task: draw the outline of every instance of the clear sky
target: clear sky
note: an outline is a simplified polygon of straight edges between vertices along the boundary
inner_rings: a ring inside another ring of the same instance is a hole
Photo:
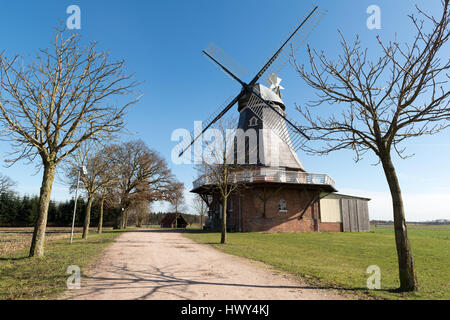
[[[169,139],[176,128],[192,129],[194,121],[204,120],[227,98],[239,91],[239,87],[202,56],[201,52],[212,40],[219,46],[252,73],[261,65],[313,3],[305,0],[239,0],[217,1],[208,0],[174,1],[154,1],[132,0],[125,1],[75,0],[31,1],[17,0],[2,3],[0,14],[1,39],[0,50],[9,54],[34,55],[38,49],[47,47],[54,35],[54,27],[67,20],[66,7],[76,3],[81,9],[81,33],[85,41],[97,40],[101,49],[110,50],[112,58],[126,58],[128,71],[136,73],[136,79],[145,82],[141,88],[145,95],[128,116],[128,130],[133,134],[123,139],[140,138],[163,155],[179,180],[185,183],[188,195],[195,173],[191,165],[176,165],[171,162],[171,150],[177,144]],[[383,40],[393,40],[395,35],[408,42],[413,37],[413,28],[407,15],[415,12],[415,3],[432,14],[439,14],[440,1],[332,0],[313,2],[329,11],[307,41],[312,47],[323,50],[332,57],[340,50],[337,34],[339,28],[350,41],[358,33],[364,45],[375,57],[378,49],[375,36],[380,35]],[[407,160],[394,159],[404,195],[407,220],[429,220],[439,218],[450,218],[450,168],[450,130],[436,135],[410,140],[404,144],[415,156]],[[372,219],[392,219],[388,189],[381,167],[371,165],[377,161],[371,155],[354,164],[352,151],[343,151],[322,157],[305,155],[300,152],[299,156],[308,171],[329,174],[336,182],[339,192],[370,197],[370,214]],[[313,93],[288,65],[280,74],[285,88],[283,94],[288,114],[295,119],[301,118],[294,109],[294,103],[303,104],[313,97]],[[1,172],[18,182],[17,191],[23,194],[38,194],[42,172],[36,173],[33,166],[19,163],[10,168],[0,168]],[[381,10],[381,30],[369,30],[365,24],[369,15],[365,12],[369,5],[378,5]],[[71,197],[65,185],[55,182],[52,199],[61,200]],[[0,142],[0,156],[9,151],[8,143]],[[303,45],[298,54],[298,60],[306,63]],[[448,59],[450,51],[448,45],[441,53],[443,59]]]

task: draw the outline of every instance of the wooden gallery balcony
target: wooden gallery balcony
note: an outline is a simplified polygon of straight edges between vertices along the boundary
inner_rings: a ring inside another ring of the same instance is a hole
[[[308,185],[331,191],[337,191],[334,187],[335,183],[333,179],[326,174],[309,173],[297,171],[291,171],[263,168],[257,168],[259,169],[247,170],[241,170],[230,174],[229,179],[229,183],[245,183],[243,184],[252,183],[268,183],[289,184]],[[193,182],[193,190],[194,192],[200,188],[206,188],[214,186],[217,180],[213,175],[204,175]]]

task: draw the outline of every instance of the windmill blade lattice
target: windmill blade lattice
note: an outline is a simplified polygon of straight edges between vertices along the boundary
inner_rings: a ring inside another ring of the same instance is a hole
[[[305,139],[309,139],[293,121],[287,118],[283,111],[279,112],[269,103],[261,98],[260,94],[255,92],[253,87],[262,76],[268,71],[276,70],[278,72],[289,60],[289,53],[294,52],[300,47],[319,22],[326,11],[314,6],[306,16],[302,19],[300,24],[291,32],[285,41],[283,41],[279,49],[272,55],[255,76],[248,84],[244,83],[236,74],[242,74],[243,68],[222,50],[214,44],[210,44],[203,52],[214,62],[229,76],[240,83],[242,86],[242,90],[236,97],[229,99],[206,120],[208,124],[203,128],[202,132],[194,137],[193,132],[191,134],[192,140],[185,145],[179,155],[180,156],[189,149],[194,143],[206,130],[226,113],[230,110],[232,106],[240,100],[246,93],[251,95],[250,99],[252,103],[248,105],[262,121],[278,135],[281,139],[295,150],[299,149]],[[263,112],[268,112],[271,111],[270,115],[264,119]],[[225,64],[218,61],[221,59],[225,60]]]
[[[180,145],[180,151],[179,156],[183,155],[193,145],[196,140],[200,138],[203,133],[215,122],[227,112],[230,107],[230,104],[238,97],[232,96],[226,99],[224,103],[219,106],[206,120],[201,123],[206,123],[207,125],[203,127],[201,133],[195,133],[193,129],[190,133],[191,140],[185,142],[184,144]],[[233,103],[231,106],[235,104]],[[240,95],[237,96],[240,97]]]
[[[247,103],[246,107],[250,109],[262,122],[266,126],[285,143],[295,151],[299,150],[302,145],[308,140],[303,134],[299,134],[301,131],[300,126],[295,123],[292,119],[288,119],[283,110],[278,106],[264,100],[256,94],[252,93]]]
[[[230,70],[239,78],[242,79],[249,73],[247,69],[241,65],[234,59],[214,43],[212,41],[203,51],[212,57],[217,61],[220,61],[222,65],[226,66]],[[225,72],[224,72],[227,76],[231,76]],[[220,67],[219,70],[223,71]]]
[[[288,34],[280,44],[281,45],[294,33],[291,39],[288,41],[287,45],[282,48],[281,52],[277,55],[277,59],[274,60],[271,65],[264,70],[263,69],[265,62],[261,65],[261,71],[258,78],[260,78],[265,74],[277,73],[278,74],[291,59],[291,54],[296,52],[303,44],[315,28],[326,13],[327,11],[316,6],[311,9],[308,14],[306,14],[299,20],[302,21],[301,28],[295,33],[297,26],[292,28]],[[270,57],[269,58],[264,61],[268,61]]]

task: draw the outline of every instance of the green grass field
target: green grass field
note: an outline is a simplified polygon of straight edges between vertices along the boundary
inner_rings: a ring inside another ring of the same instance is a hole
[[[36,257],[28,258],[28,248],[16,250],[15,251],[0,255],[0,299],[52,299],[67,289],[66,281],[69,276],[66,272],[68,266],[72,265],[76,265],[80,267],[82,272],[91,266],[99,256],[103,249],[114,242],[114,239],[122,233],[121,231],[106,230],[100,235],[90,232],[88,240],[82,240],[80,235],[76,235],[72,245],[70,245],[68,239],[60,239],[47,242],[45,250],[45,256],[41,258]]]
[[[379,298],[396,299],[450,299],[450,228],[438,228],[434,229],[426,228],[409,228],[409,234],[417,269],[420,291],[416,293],[401,294],[393,291],[399,286],[397,263],[393,228],[378,228],[368,233],[279,233],[275,234],[263,233],[230,233],[227,244],[223,245],[219,244],[220,238],[219,233],[187,232],[186,236],[198,242],[211,244],[215,247],[228,253],[264,262],[278,268],[306,278],[311,283],[343,288],[364,297],[370,296]],[[369,265],[378,265],[381,270],[381,290],[367,290],[366,282],[369,275],[366,271]]]

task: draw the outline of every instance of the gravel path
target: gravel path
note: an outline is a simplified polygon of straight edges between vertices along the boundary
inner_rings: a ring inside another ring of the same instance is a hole
[[[311,287],[292,276],[275,270],[265,264],[230,255],[219,251],[207,245],[196,243],[176,232],[151,229],[123,233],[103,254],[97,265],[88,272],[82,272],[81,289],[67,291],[63,299],[117,299],[121,300],[136,299],[221,299],[245,300],[250,299],[281,299],[285,300],[296,299],[346,299],[335,290]]]

